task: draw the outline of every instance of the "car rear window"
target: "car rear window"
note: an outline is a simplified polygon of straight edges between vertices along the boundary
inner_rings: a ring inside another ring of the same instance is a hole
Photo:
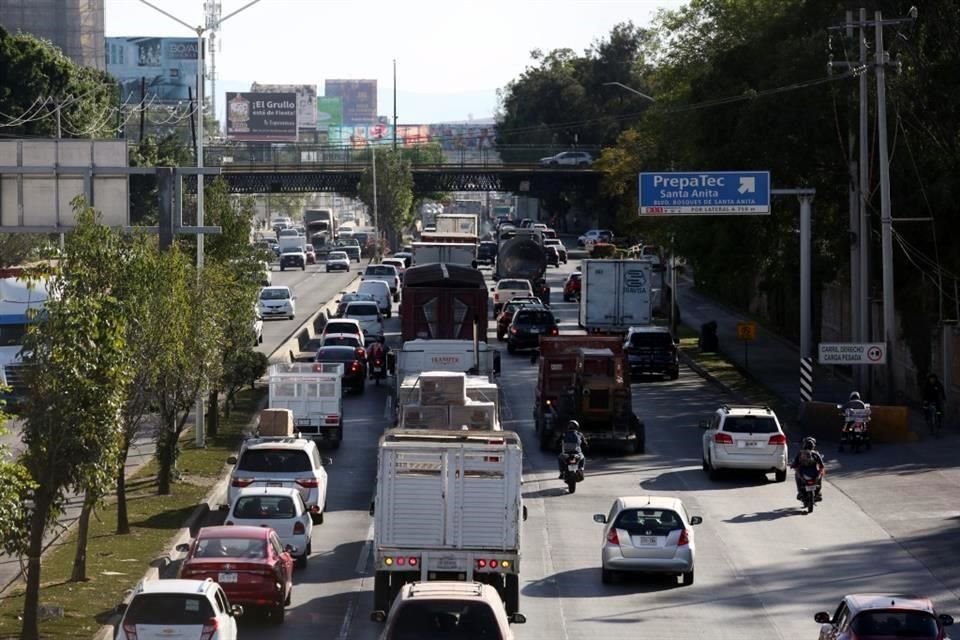
[[[189,594],[159,594],[140,594],[135,596],[130,603],[123,620],[126,624],[139,625],[204,625],[214,614],[211,604],[205,596]]]
[[[357,334],[358,328],[356,324],[344,322],[328,321],[323,331],[328,334],[342,333]]]
[[[675,530],[683,528],[683,523],[679,515],[675,511],[664,509],[626,509],[619,514],[615,523],[615,528],[625,530],[631,535],[643,535],[664,536]]]
[[[311,471],[312,467],[309,455],[305,451],[292,449],[249,449],[243,453],[237,467],[240,470],[244,471],[268,473],[289,473]]]
[[[323,348],[317,352],[317,362],[336,362],[349,363],[357,360],[357,355],[355,349],[329,348]]]
[[[653,332],[649,333],[636,333],[631,336],[629,344],[633,347],[657,347],[672,346],[673,342],[670,334],[659,332]]]
[[[266,540],[262,538],[205,537],[198,541],[193,557],[200,558],[238,558],[263,559],[267,557]]]
[[[731,433],[776,433],[779,431],[776,423],[774,419],[770,417],[760,416],[729,416],[724,420],[722,430]]]
[[[546,311],[521,310],[516,313],[515,319],[518,323],[537,324],[553,324],[555,321],[553,316],[550,312]]]
[[[238,499],[235,505],[233,515],[238,518],[257,519],[285,519],[294,518],[296,514],[294,500],[289,496],[257,495],[259,496],[243,496]]]
[[[495,613],[489,605],[483,602],[448,600],[430,600],[428,601],[407,601],[401,605],[392,628],[394,640],[421,640],[427,638],[447,638],[459,640],[470,640],[483,638],[498,639],[502,637]]]
[[[347,254],[342,251],[338,251],[334,252],[330,252],[328,259],[347,259]]]
[[[853,621],[851,629],[858,637],[913,638],[913,639],[934,640],[940,637],[937,623],[933,617],[928,613],[916,611],[903,611],[875,610],[860,613]]]
[[[499,288],[503,290],[527,290],[529,287],[528,283],[524,281],[515,280],[511,281],[500,281]]]
[[[388,265],[382,265],[378,266],[368,266],[366,271],[366,275],[390,275],[388,276],[396,275],[396,270],[394,266]]]
[[[327,336],[324,340],[323,346],[345,346],[358,347],[362,346],[358,337],[355,334],[347,336]]]
[[[346,315],[353,316],[361,316],[365,317],[370,316],[378,316],[378,306],[375,304],[352,304],[347,307]]]

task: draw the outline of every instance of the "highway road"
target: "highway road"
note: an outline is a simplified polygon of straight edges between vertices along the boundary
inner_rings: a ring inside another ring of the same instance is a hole
[[[956,510],[958,473],[949,471],[923,476],[903,470],[885,471],[884,460],[894,463],[896,452],[879,447],[859,458],[839,460],[828,450],[829,468],[824,500],[813,515],[805,515],[796,500],[793,482],[775,483],[771,476],[737,475],[712,483],[700,469],[698,422],[728,399],[686,368],[677,381],[646,381],[634,385],[634,407],[648,426],[648,454],[631,456],[588,454],[587,478],[571,496],[557,478],[554,455],[539,452],[533,433],[532,404],[536,370],[527,357],[503,355],[504,426],[521,433],[525,446],[525,497],[530,517],[524,524],[521,607],[529,622],[513,627],[518,639],[652,638],[673,639],[814,638],[819,631],[812,614],[834,609],[844,594],[861,591],[925,594],[949,614],[960,589],[954,570],[960,553],[951,542],[957,533],[924,529],[944,511]],[[310,566],[299,573],[285,624],[280,628],[255,615],[241,620],[242,638],[373,640],[383,627],[368,620],[372,605],[372,519],[366,514],[375,485],[376,443],[385,426],[386,388],[369,387],[363,396],[348,396],[345,401],[345,443],[332,456],[326,524],[315,528]],[[676,495],[705,522],[696,528],[697,559],[695,584],[685,588],[672,579],[638,578],[607,586],[601,584],[599,566],[601,527],[592,521],[592,514],[607,512],[615,495]],[[577,330],[575,304],[559,302],[558,288],[571,265],[549,272],[555,309],[564,332]],[[901,504],[890,498],[897,495],[910,499]],[[397,319],[387,323],[396,332]]]

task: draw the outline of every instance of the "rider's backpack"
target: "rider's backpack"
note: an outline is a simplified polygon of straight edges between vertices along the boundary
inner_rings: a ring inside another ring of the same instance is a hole
[[[800,452],[798,461],[800,466],[805,467],[809,467],[815,465],[815,458],[812,451],[804,449]]]
[[[564,433],[562,444],[563,452],[574,452],[578,450],[580,446],[580,436],[575,432],[568,432],[570,431]]]

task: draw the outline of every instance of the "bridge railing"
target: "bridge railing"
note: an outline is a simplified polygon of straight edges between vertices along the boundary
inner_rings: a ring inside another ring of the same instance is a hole
[[[290,144],[264,143],[238,143],[223,145],[210,145],[205,148],[204,159],[206,166],[241,165],[284,166],[321,166],[331,168],[357,168],[371,165],[373,147],[355,148],[302,143]],[[403,147],[403,153],[414,166],[427,168],[432,166],[441,167],[465,166],[470,167],[491,167],[517,165],[536,165],[540,159],[571,149],[563,146],[519,145],[510,145],[490,148],[443,149],[439,162],[436,147]],[[578,147],[577,151],[586,151],[596,157],[600,149],[592,147]],[[376,147],[379,154],[388,150],[389,146]]]

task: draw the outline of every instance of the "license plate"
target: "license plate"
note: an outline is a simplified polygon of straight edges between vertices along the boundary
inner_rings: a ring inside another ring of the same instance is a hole
[[[297,418],[296,421],[296,425],[299,426],[310,426],[311,424],[311,419],[309,418]]]
[[[232,573],[219,573],[218,578],[218,582],[222,584],[228,584],[237,583],[238,579],[237,573],[230,572]]]
[[[282,487],[285,485],[281,482],[268,482],[266,486],[271,487]]]
[[[456,557],[440,557],[437,562],[437,568],[442,569],[458,569],[458,564]]]
[[[811,492],[815,492],[817,488],[815,484],[810,484],[805,487],[806,491]]]
[[[740,443],[739,443],[741,447],[749,448],[753,448],[757,447],[761,444],[760,443],[756,441],[740,441]]]
[[[568,471],[574,472],[578,471],[578,467],[579,468],[577,464],[569,464],[567,468],[568,468]]]
[[[373,368],[373,372],[375,373],[379,373],[382,371],[382,367],[376,366]]]
[[[530,334],[537,334],[541,333],[541,330],[537,328],[531,328],[529,331]]]
[[[657,538],[652,536],[639,536],[639,544],[648,546],[657,544]]]

